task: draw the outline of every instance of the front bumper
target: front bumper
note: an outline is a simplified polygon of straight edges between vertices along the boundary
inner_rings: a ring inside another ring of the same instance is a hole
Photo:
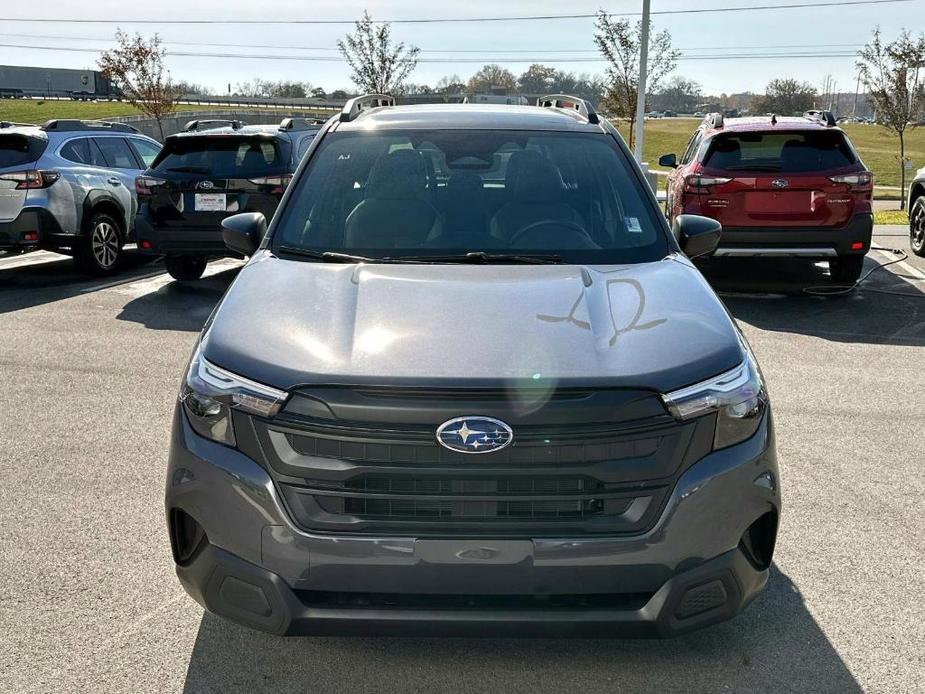
[[[176,228],[153,226],[144,214],[140,213],[135,216],[134,228],[137,245],[141,252],[159,255],[199,255],[212,257],[237,255],[228,249],[223,240],[221,226],[204,228],[198,227]]]
[[[719,246],[713,256],[792,257],[824,258],[845,255],[865,255],[870,249],[873,225],[873,214],[856,214],[846,226],[837,228],[815,227],[724,227]],[[862,243],[861,248],[852,249],[852,243]]]
[[[730,618],[749,603],[766,583],[780,503],[772,419],[768,414],[754,437],[739,445],[709,454],[682,474],[657,524],[646,534],[621,537],[591,537],[519,540],[501,538],[450,539],[309,534],[294,527],[266,470],[240,452],[198,437],[178,408],[175,418],[166,495],[167,516],[180,509],[201,525],[206,535],[190,558],[176,568],[184,589],[208,610],[257,629],[279,634],[332,633],[581,634],[641,636],[670,636]],[[761,563],[744,539],[755,523],[771,517],[770,545]]]

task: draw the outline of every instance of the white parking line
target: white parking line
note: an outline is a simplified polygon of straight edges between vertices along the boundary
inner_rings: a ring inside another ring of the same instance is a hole
[[[889,266],[893,268],[900,268],[913,278],[917,280],[921,280],[925,281],[925,272],[917,268],[906,260],[904,260]],[[872,253],[876,253],[878,257],[882,258],[887,262],[895,260],[896,256],[885,251],[873,250]]]
[[[128,283],[124,280],[115,280],[82,289],[81,293],[88,293],[105,289],[114,288],[120,293],[130,294],[135,296],[139,296],[155,292],[174,281],[162,268],[158,271],[138,281]],[[243,265],[243,261],[231,257],[214,261],[208,264],[203,276],[205,278]]]
[[[65,260],[70,260],[70,256],[65,255],[42,250],[29,252],[24,254],[0,258],[0,270],[36,265]]]

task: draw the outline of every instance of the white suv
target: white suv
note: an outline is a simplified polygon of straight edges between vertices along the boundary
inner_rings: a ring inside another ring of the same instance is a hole
[[[133,235],[132,223],[137,206],[133,180],[157,155],[162,145],[127,125],[98,121],[52,120],[41,126],[0,122],[0,251],[18,251],[41,248],[73,255],[79,266],[90,274],[101,275],[116,272],[123,257],[123,246]]]

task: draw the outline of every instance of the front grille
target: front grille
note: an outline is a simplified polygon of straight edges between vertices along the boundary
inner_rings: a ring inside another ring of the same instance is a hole
[[[677,423],[651,394],[583,390],[551,395],[544,407],[522,414],[495,391],[479,403],[471,392],[461,395],[450,389],[422,392],[418,389],[388,392],[366,389],[318,389],[270,422],[235,413],[235,426],[241,448],[268,468],[296,525],[313,532],[447,536],[562,537],[589,534],[638,534],[652,527],[676,479],[686,465],[708,452],[712,439],[712,422]],[[507,421],[514,431],[513,444],[501,450],[477,456],[449,450],[436,443],[435,429],[442,421],[470,411]]]
[[[568,594],[535,595],[531,594],[501,594],[495,595],[479,594],[364,593],[297,590],[296,595],[304,604],[319,608],[409,610],[419,609],[430,610],[579,610],[585,609],[638,610],[645,606],[655,593],[647,592],[625,593]]]

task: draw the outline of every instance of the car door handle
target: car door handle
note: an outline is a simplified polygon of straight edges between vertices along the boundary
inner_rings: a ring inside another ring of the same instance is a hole
[[[117,177],[113,176],[107,179],[109,184],[114,185],[120,185],[121,183],[121,179]]]

